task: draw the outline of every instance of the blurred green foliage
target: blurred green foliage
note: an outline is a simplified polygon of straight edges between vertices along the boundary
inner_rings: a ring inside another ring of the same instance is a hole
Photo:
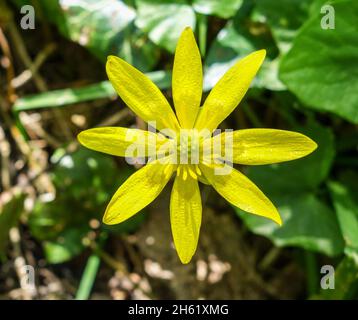
[[[57,192],[55,199],[48,202],[37,201],[34,209],[29,218],[29,224],[32,235],[43,243],[46,259],[51,263],[58,263],[66,261],[81,253],[84,248],[83,239],[91,230],[90,220],[94,219],[100,221],[107,203],[114,192],[128,177],[134,169],[118,169],[111,157],[99,153],[95,153],[85,148],[81,148],[75,152],[67,154],[64,149],[57,149],[51,159],[54,167],[51,173],[52,180],[56,188]],[[140,213],[133,218],[118,226],[101,226],[101,231],[119,233],[130,232],[136,229],[144,219],[144,214]]]
[[[18,192],[14,192],[13,194],[9,194],[9,199],[2,203],[0,198],[0,262],[5,256],[6,248],[8,244],[8,240],[9,232],[11,228],[17,226],[20,217],[24,210],[24,203],[25,195]]]
[[[358,123],[358,2],[354,0],[327,1],[323,0],[137,0],[54,1],[32,1],[43,10],[42,17],[55,25],[65,37],[87,48],[103,62],[108,54],[116,54],[145,72],[160,69],[154,80],[163,88],[170,88],[170,68],[177,40],[184,27],[191,26],[196,32],[200,46],[207,49],[203,59],[205,71],[204,87],[207,92],[235,61],[255,50],[266,48],[267,57],[261,70],[253,83],[254,90],[249,91],[249,99],[272,109],[282,118],[282,123],[292,130],[303,132],[316,141],[320,147],[309,157],[289,163],[244,168],[248,175],[275,203],[282,215],[284,223],[281,228],[266,220],[235,209],[238,215],[252,232],[270,238],[276,246],[292,246],[337,258],[340,262],[337,273],[344,284],[330,297],[328,292],[319,293],[322,298],[347,298],[358,279],[358,250],[357,155],[358,135],[353,125]],[[118,169],[111,158],[81,149],[73,154],[66,154],[62,149],[53,156],[53,179],[58,191],[56,199],[48,203],[38,203],[30,219],[31,232],[43,242],[49,262],[62,262],[81,252],[83,248],[81,240],[90,230],[89,219],[100,219],[105,205],[114,190],[131,172]],[[14,107],[16,111],[48,107],[60,107],[78,102],[113,96],[114,92],[107,81],[79,89],[66,88],[62,90],[19,99]],[[321,7],[328,2],[335,8],[335,29],[323,29]],[[121,224],[119,232],[135,230],[144,215],[138,213],[127,225]],[[252,122],[258,126],[268,126],[261,114]],[[13,0],[19,5],[29,1]],[[170,56],[163,64],[160,58]]]
[[[105,61],[108,54],[113,54],[125,57],[125,59],[137,67],[145,71],[151,69],[156,62],[158,57],[158,51],[152,43],[147,41],[146,35],[133,24],[137,15],[135,10],[122,1],[112,0],[64,0],[60,1],[54,0],[49,1],[33,1],[38,18],[48,18],[51,23],[55,24],[63,35],[73,41],[87,48],[99,58]],[[29,4],[29,1],[23,0],[14,0],[19,6]]]

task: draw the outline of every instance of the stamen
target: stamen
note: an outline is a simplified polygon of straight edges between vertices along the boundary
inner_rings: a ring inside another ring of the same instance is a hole
[[[185,182],[188,176],[188,173],[185,166],[183,169],[183,179]]]
[[[202,173],[198,165],[195,166],[196,173],[200,176],[202,175]]]
[[[193,170],[189,167],[188,169],[189,173],[189,174],[193,179],[197,180],[197,176]]]
[[[171,175],[171,166],[172,166],[171,164],[167,164],[165,167],[164,171],[164,175],[166,179],[170,176],[168,175]]]
[[[181,168],[180,164],[177,169],[177,176],[180,176]]]

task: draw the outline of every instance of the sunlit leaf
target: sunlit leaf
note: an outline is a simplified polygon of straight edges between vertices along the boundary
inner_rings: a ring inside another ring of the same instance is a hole
[[[353,123],[358,123],[358,73],[358,37],[356,37],[358,30],[357,18],[358,14],[358,1],[338,1],[334,3],[335,15],[335,29],[322,29],[321,22],[323,15],[319,13],[305,23],[297,36],[291,49],[282,60],[280,68],[280,77],[290,90],[308,107],[323,112],[328,112],[336,114]]]
[[[202,14],[209,15],[215,15],[219,17],[227,19],[235,15],[235,14],[242,4],[243,0],[193,0],[193,6],[196,11]]]
[[[205,91],[211,89],[226,71],[240,59],[256,50],[267,49],[267,56],[259,72],[253,81],[252,85],[256,87],[262,87],[274,90],[280,90],[284,89],[283,84],[279,81],[277,76],[278,72],[278,65],[275,59],[278,52],[276,47],[272,43],[272,39],[269,34],[265,33],[258,36],[254,34],[243,26],[237,29],[234,23],[229,22],[226,27],[221,30],[212,44],[205,62],[204,87]]]
[[[60,90],[49,91],[33,95],[26,96],[18,99],[13,106],[12,110],[15,112],[45,108],[55,108],[77,103],[99,99],[116,97],[117,95],[112,85],[109,81],[104,81],[99,83],[78,88],[68,88]],[[146,74],[159,88],[164,89],[170,87],[171,81],[171,76],[169,72],[161,71],[157,71],[153,72],[150,72]]]
[[[134,21],[136,17],[136,11],[120,0],[53,0],[49,1],[40,1],[37,10],[36,18],[44,18],[55,24],[58,28],[62,35],[79,44],[87,48],[104,62],[108,55],[112,54],[120,56],[142,70],[147,71],[151,69],[156,62],[158,57],[158,53],[152,43],[148,41],[144,34],[134,26]],[[28,4],[28,1],[22,0],[15,0],[19,6]]]
[[[299,28],[306,20],[308,18],[310,6],[313,0],[258,0],[255,9],[255,19],[262,22],[267,22],[271,29],[277,44],[281,52],[287,52],[291,46],[294,39]]]
[[[155,43],[173,53],[174,51],[178,40],[181,33],[186,26],[195,29],[196,20],[194,11],[187,1],[181,0],[173,1],[175,0],[136,0],[138,11],[138,15],[135,22],[137,27],[148,34],[149,38]]]

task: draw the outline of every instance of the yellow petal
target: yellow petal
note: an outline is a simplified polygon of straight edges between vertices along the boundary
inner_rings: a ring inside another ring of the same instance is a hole
[[[281,226],[282,222],[279,213],[272,203],[255,184],[239,171],[231,167],[231,172],[225,175],[218,175],[214,168],[203,164],[199,167],[207,179],[220,195],[233,205],[247,212],[265,217],[271,219]]]
[[[170,164],[162,164],[163,158],[149,163],[145,166],[130,176],[120,187],[114,195],[108,205],[103,218],[103,223],[111,225],[120,223],[128,219],[152,202],[161,192],[169,180],[174,170],[174,166]]]
[[[109,56],[107,61],[106,68],[107,74],[114,88],[125,103],[141,118],[147,122],[152,121],[156,121],[156,128],[160,130],[163,129],[179,130],[179,125],[176,117],[168,102],[156,85],[145,75],[135,68],[118,57],[113,56]]]
[[[311,153],[317,148],[317,144],[312,140],[306,136],[300,133],[290,131],[271,129],[245,129],[226,133],[224,132],[210,139],[212,144],[221,144],[221,151],[225,150],[225,144],[227,149],[232,148],[232,162],[241,164],[252,165],[259,165],[277,163],[297,159],[305,156]],[[204,146],[209,142],[206,139]]]
[[[198,176],[198,181],[204,184],[209,185],[210,185],[209,181],[203,176]]]
[[[80,133],[77,138],[82,145],[90,149],[109,154],[119,156],[130,156],[129,152],[133,152],[132,156],[146,156],[155,154],[157,149],[158,149],[169,140],[163,136],[152,132],[136,129],[130,129],[119,127],[101,127],[85,130]]]
[[[174,105],[179,122],[182,128],[192,128],[197,116],[201,101],[203,81],[202,77],[202,66],[200,53],[196,43],[194,35],[191,28],[187,27],[182,33],[178,42],[176,49],[173,70],[172,85]]]
[[[246,93],[259,68],[264,60],[266,52],[265,50],[259,50],[247,56],[239,61],[225,73],[223,77],[218,82],[211,91],[204,104],[198,116],[195,126],[198,130],[207,129],[213,131],[235,108],[240,102]]]
[[[177,175],[175,180],[171,195],[170,206],[170,218],[173,238],[176,250],[182,263],[185,264],[189,263],[196,250],[200,231],[202,212],[202,208],[200,192],[197,180],[188,175],[186,180],[183,179],[182,175]]]

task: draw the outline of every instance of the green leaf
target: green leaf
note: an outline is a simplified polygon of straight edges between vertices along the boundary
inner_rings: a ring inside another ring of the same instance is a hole
[[[196,23],[195,13],[187,1],[181,0],[136,0],[138,11],[138,15],[135,22],[136,26],[144,32],[148,33],[149,38],[155,43],[171,52],[174,52],[178,39],[184,28],[190,26],[194,31]]]
[[[356,249],[358,253],[358,207],[351,197],[346,187],[336,182],[330,182],[329,186],[338,218],[346,245],[355,249]]]
[[[82,240],[86,233],[86,230],[76,229],[67,229],[57,237],[55,241],[44,241],[44,250],[47,261],[52,264],[56,264],[65,262],[71,259],[81,253],[84,247]]]
[[[358,203],[354,196],[355,193],[358,188],[358,173],[346,171],[348,172],[340,177],[340,182],[335,182],[331,181],[328,185],[336,212],[346,246],[345,253],[351,257],[354,252],[358,257]]]
[[[340,116],[353,123],[358,123],[358,39],[356,35],[358,31],[357,17],[358,13],[358,1],[341,1],[333,3],[335,11],[335,29],[321,29],[322,14],[314,15],[302,28],[297,36],[291,49],[281,61],[280,72],[280,77],[287,86],[307,107],[324,112],[330,112]]]
[[[36,201],[33,211],[29,217],[28,225],[29,225],[31,233],[37,240],[41,241],[51,239],[55,239],[57,235],[63,231],[69,224],[73,224],[73,218],[79,217],[83,223],[83,216],[76,216],[71,213],[66,207],[67,203],[60,194],[56,200],[57,201],[47,202],[44,203],[40,201]],[[74,207],[72,203],[71,205],[72,209]]]
[[[271,29],[277,44],[281,52],[287,52],[291,46],[298,29],[304,23],[308,16],[310,7],[312,0],[258,0],[255,9],[254,18],[259,21],[267,22]]]
[[[43,93],[32,95],[26,96],[17,100],[13,106],[13,111],[15,112],[38,109],[43,108],[54,108],[76,103],[93,100],[105,98],[115,97],[116,94],[110,82],[108,81],[104,81],[99,83],[79,88],[71,89],[71,88],[59,90],[50,91]]]
[[[91,48],[100,53],[107,52],[114,38],[134,21],[136,15],[133,9],[125,5],[122,1],[114,0],[89,0],[85,1],[77,0],[66,0],[58,2],[62,15],[58,14],[58,25],[62,33],[69,36],[71,40],[87,47]],[[50,1],[54,3],[58,1]]]
[[[208,90],[212,88],[227,70],[232,66],[240,59],[256,50],[267,49],[267,56],[262,66],[252,84],[255,87],[261,87],[273,90],[280,90],[285,89],[283,85],[278,79],[278,65],[275,59],[278,53],[277,49],[273,44],[270,34],[266,33],[259,35],[254,35],[254,31],[248,29],[242,25],[236,26],[235,22],[229,22],[218,34],[211,46],[207,58],[205,59],[204,90]]]
[[[22,97],[24,98],[17,99],[12,109],[15,112],[45,108],[52,108],[61,107],[72,104],[99,99],[116,97],[117,94],[108,80],[95,84],[73,89],[69,88],[65,89],[50,91],[43,93]],[[164,71],[154,71],[154,72],[145,73],[160,89],[166,89],[170,87],[171,83],[171,73]]]
[[[323,253],[330,256],[334,256],[343,252],[343,240],[333,211],[321,201],[312,194],[307,193],[289,194],[285,192],[280,195],[271,195],[269,196],[278,209],[283,221],[283,226],[281,227],[269,220],[236,209],[238,213],[250,230],[259,235],[265,236],[273,241],[276,246],[297,246],[305,249]]]
[[[121,0],[53,0],[49,1],[38,1],[39,5],[36,9],[36,18],[44,18],[57,26],[62,35],[79,44],[87,48],[102,61],[105,61],[106,57],[111,54],[117,55],[139,68],[146,71],[151,70],[158,58],[158,53],[154,45],[148,42],[144,34],[134,26],[134,21],[136,17],[136,13],[134,9],[128,6]],[[28,1],[21,0],[15,2],[19,5],[28,4]]]
[[[321,8],[326,4],[331,4],[333,0],[313,0],[310,7],[310,15],[315,15],[320,12],[321,12]]]
[[[194,10],[201,14],[210,15],[215,15],[222,18],[227,19],[235,15],[235,14],[242,4],[244,0],[194,0],[193,3]]]

